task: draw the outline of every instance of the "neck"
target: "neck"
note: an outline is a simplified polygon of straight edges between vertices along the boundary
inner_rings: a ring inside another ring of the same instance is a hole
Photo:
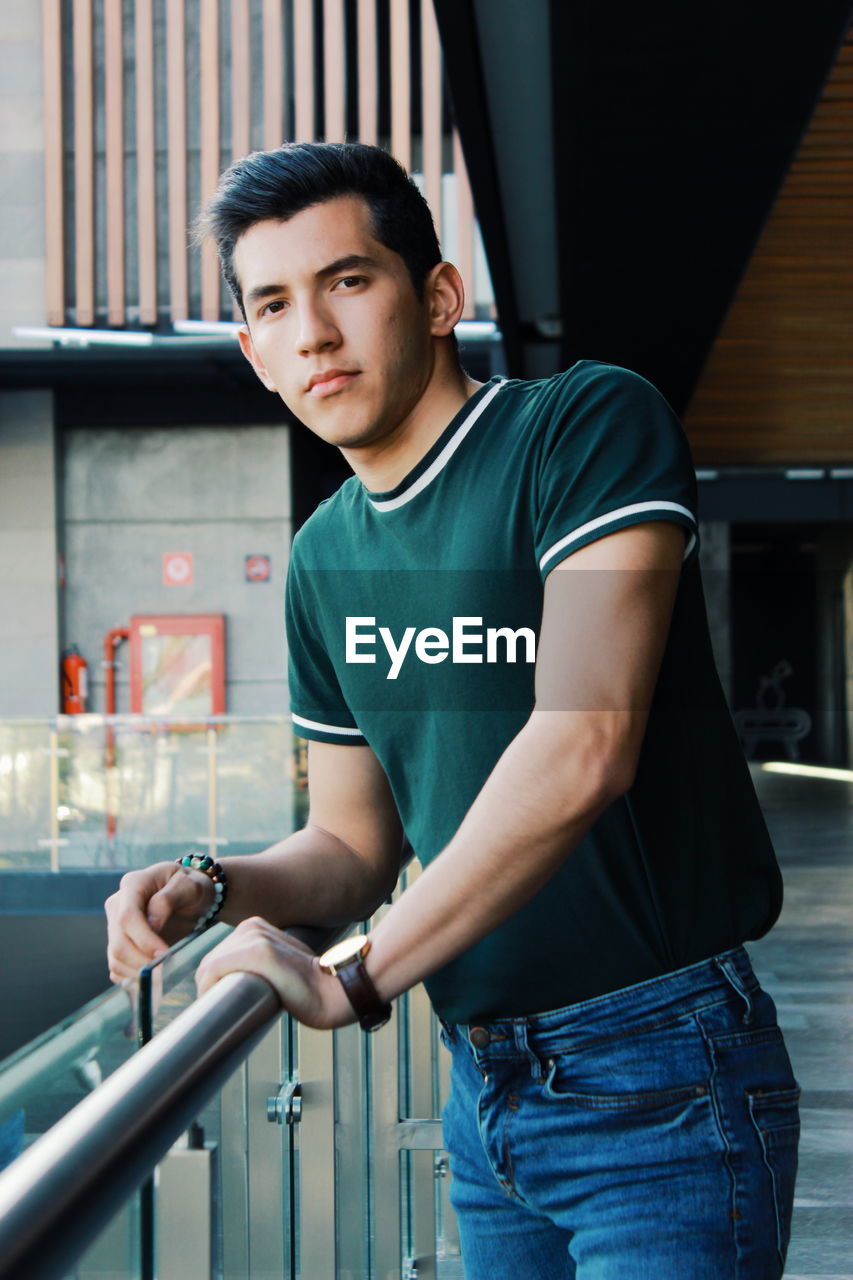
[[[384,492],[394,488],[426,454],[455,416],[482,384],[470,379],[454,361],[450,368],[434,368],[425,387],[411,410],[397,426],[379,441],[359,448],[341,448],[342,454],[364,486],[372,492]]]

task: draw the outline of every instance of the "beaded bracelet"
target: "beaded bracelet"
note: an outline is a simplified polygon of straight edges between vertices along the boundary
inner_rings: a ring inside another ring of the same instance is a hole
[[[176,865],[191,870],[197,870],[207,875],[213,885],[215,897],[212,907],[197,920],[192,932],[201,932],[210,926],[223,908],[227,894],[227,877],[223,866],[207,855],[193,852],[176,859]]]

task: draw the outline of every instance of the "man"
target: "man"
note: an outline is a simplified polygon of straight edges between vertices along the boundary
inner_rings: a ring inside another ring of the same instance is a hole
[[[441,258],[428,210],[415,188],[385,152],[357,145],[293,145],[240,160],[224,176],[203,220],[246,321],[240,345],[259,377],[311,431],[340,448],[355,474],[302,528],[294,543],[286,598],[294,730],[309,741],[309,824],[258,856],[227,860],[224,869],[160,865],[127,875],[109,905],[111,974],[125,978],[196,921],[217,914],[238,927],[199,967],[200,991],[233,969],[263,974],[292,1014],[313,1027],[380,1026],[397,995],[424,978],[454,1059],[451,1097],[444,1118],[467,1277],[714,1280],[779,1276],[787,1243],[796,1159],[797,1091],[773,1012],[739,944],[768,930],[781,908],[780,876],[713,669],[697,564],[694,479],[683,435],[666,403],[642,378],[586,360],[552,380],[475,384],[460,367],[452,331],[464,308],[459,273]],[[289,925],[363,920],[386,898],[398,875],[403,830],[426,869],[365,940],[319,960],[279,930]]]

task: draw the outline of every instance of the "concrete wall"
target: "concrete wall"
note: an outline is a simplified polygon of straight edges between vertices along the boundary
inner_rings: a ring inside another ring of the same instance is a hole
[[[0,0],[0,189],[4,195],[0,204],[0,277],[4,282],[0,295],[0,346],[21,345],[10,335],[13,324],[41,325],[46,321],[45,293],[43,135],[41,40],[41,3]]]
[[[56,499],[53,400],[50,391],[0,392],[0,716],[52,716],[58,712],[58,682]]]
[[[108,628],[127,625],[131,615],[151,613],[222,613],[226,615],[227,712],[238,714],[286,713],[283,607],[283,587],[291,535],[288,439],[286,426],[71,429],[64,435],[63,532],[67,581],[62,602],[66,643],[76,643],[90,664],[90,711],[104,711],[102,640]],[[165,586],[161,572],[164,552],[192,552],[195,578],[191,586]],[[245,557],[258,553],[272,557],[272,581],[252,584],[245,579]],[[119,650],[118,710],[129,710],[128,655],[126,645]]]

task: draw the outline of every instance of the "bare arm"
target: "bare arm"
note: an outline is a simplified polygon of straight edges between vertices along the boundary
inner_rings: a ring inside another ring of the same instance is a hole
[[[373,752],[367,746],[341,746],[311,742],[309,749],[310,813],[306,827],[256,855],[221,859],[228,877],[228,894],[221,918],[232,925],[252,916],[262,916],[281,928],[297,924],[336,925],[367,917],[389,895],[398,875],[403,834],[387,779]],[[119,890],[106,903],[109,936],[108,957],[113,980],[129,977],[187,931],[212,903],[212,886],[205,874],[179,872],[171,861],[124,875]]]
[[[310,742],[308,754],[310,809],[306,827],[254,857],[223,861],[229,876],[228,900],[222,918],[230,924],[259,913],[278,926],[298,924],[347,924],[370,915],[391,893],[399,872],[403,833],[386,777],[371,748]]]
[[[654,522],[615,533],[575,553],[548,576],[536,674],[536,706],[527,723],[502,755],[452,840],[374,929],[367,967],[381,995],[390,999],[460,954],[520,908],[544,885],[606,806],[631,785],[672,613],[685,537],[676,525]],[[251,922],[243,939],[236,934],[206,959],[198,976],[202,989],[231,968],[250,968],[270,978],[290,1011],[315,1026],[337,1025],[352,1019],[338,981],[321,974],[314,962],[279,946],[275,936],[261,929],[253,941]]]

